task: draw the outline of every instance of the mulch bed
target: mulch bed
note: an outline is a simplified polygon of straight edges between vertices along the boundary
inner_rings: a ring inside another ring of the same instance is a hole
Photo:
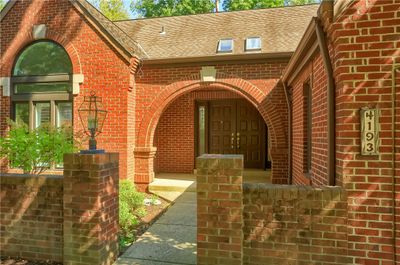
[[[144,206],[146,210],[146,214],[142,219],[136,230],[136,237],[142,235],[159,217],[163,215],[170,205],[171,203],[161,198],[157,198],[161,201],[161,205],[154,205]],[[49,261],[31,261],[23,259],[18,259],[6,257],[0,257],[0,264],[3,265],[62,265],[62,263],[53,262]],[[149,194],[147,194],[144,196],[150,200],[153,196]],[[128,247],[119,250],[121,255]]]

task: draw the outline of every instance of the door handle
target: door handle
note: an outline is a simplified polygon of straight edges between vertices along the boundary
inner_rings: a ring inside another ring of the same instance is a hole
[[[234,149],[234,133],[231,133],[231,149]]]
[[[240,134],[238,131],[237,136],[237,149],[240,149]]]

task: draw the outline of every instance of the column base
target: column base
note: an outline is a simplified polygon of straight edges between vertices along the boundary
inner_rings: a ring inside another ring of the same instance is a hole
[[[135,165],[135,171],[134,180],[135,184],[138,190],[143,191],[147,191],[148,186],[154,179],[155,174],[154,173],[154,158],[156,153],[157,147],[136,147],[134,151]]]

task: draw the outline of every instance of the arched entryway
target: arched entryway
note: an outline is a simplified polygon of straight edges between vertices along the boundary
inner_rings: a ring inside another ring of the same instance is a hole
[[[277,85],[272,89],[267,92],[265,92],[249,82],[239,78],[226,77],[220,72],[214,82],[201,82],[199,75],[189,77],[185,80],[173,83],[165,87],[159,95],[154,99],[144,115],[138,128],[135,152],[135,183],[142,184],[150,183],[154,176],[154,158],[157,151],[154,141],[155,132],[161,116],[168,106],[177,99],[186,94],[197,91],[227,91],[235,94],[239,98],[244,100],[257,109],[268,128],[270,156],[272,172],[272,183],[287,183],[287,145],[286,140],[287,134],[286,130],[287,121],[285,120],[287,113],[283,88]]]
[[[225,90],[217,90],[212,87],[189,92],[181,96],[172,102],[161,115],[154,137],[153,143],[157,150],[154,162],[154,172],[159,173],[193,173],[195,169],[195,158],[205,153],[224,154],[240,154],[244,155],[245,168],[254,171],[269,169],[271,164],[268,154],[268,129],[262,117],[256,108],[249,102],[238,94]]]

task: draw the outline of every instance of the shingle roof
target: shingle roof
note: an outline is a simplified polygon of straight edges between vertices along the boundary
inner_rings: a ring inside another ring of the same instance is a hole
[[[243,54],[247,53],[244,48],[246,37],[262,37],[262,49],[258,53],[279,53],[294,52],[304,32],[312,17],[317,15],[318,4],[300,6],[228,12],[181,16],[117,21],[113,22],[144,48],[150,59],[159,59],[216,56],[217,45],[219,40],[225,38],[234,38],[234,49],[232,54]],[[166,34],[159,34],[163,27]],[[222,53],[217,56],[224,56]]]

